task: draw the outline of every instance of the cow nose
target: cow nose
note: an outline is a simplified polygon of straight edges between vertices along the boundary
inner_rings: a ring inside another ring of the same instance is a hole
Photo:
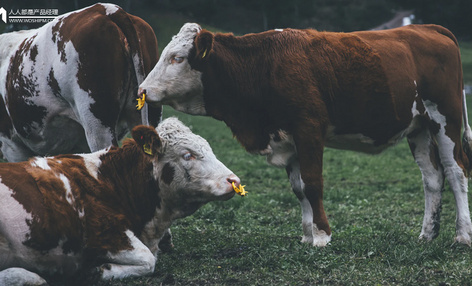
[[[239,177],[235,176],[237,175],[232,174],[228,179],[227,177],[227,181],[232,185],[234,183],[236,187],[239,187],[240,185],[240,181]]]
[[[142,98],[145,93],[146,95],[146,89],[142,88],[139,88],[138,91],[138,97]]]

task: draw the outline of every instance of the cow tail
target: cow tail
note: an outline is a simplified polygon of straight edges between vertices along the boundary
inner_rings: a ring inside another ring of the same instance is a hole
[[[464,89],[463,91],[462,100],[463,102],[462,106],[462,110],[464,129],[462,140],[462,147],[466,155],[469,162],[466,168],[468,173],[469,175],[472,169],[472,131],[470,125],[469,127],[467,109],[466,98],[466,94]]]
[[[114,13],[107,16],[121,29],[127,40],[130,49],[131,61],[134,67],[136,77],[138,86],[143,82],[146,76],[143,59],[143,55],[142,48],[140,43],[139,36],[132,21],[128,15],[124,10],[120,8]],[[141,110],[141,121],[143,125],[149,125],[149,116],[148,105],[146,102]]]

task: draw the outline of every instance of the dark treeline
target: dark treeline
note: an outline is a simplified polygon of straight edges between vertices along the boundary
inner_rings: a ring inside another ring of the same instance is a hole
[[[304,28],[311,27],[319,30],[342,31],[366,30],[378,26],[392,18],[396,12],[410,9],[415,16],[414,23],[433,23],[442,25],[450,29],[460,38],[466,40],[472,40],[472,0],[293,0],[289,1],[285,0],[120,0],[109,1],[119,5],[129,12],[142,16],[156,11],[174,13],[190,20],[210,25],[240,34],[251,32],[258,32],[269,29],[290,27],[295,28]],[[92,0],[73,0],[69,1],[53,0],[8,0],[1,3],[6,9],[21,8],[58,8],[63,13],[90,5],[97,2]]]

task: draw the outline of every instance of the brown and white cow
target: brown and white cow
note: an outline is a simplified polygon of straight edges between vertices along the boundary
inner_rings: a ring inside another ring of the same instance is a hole
[[[139,94],[145,93],[147,102],[153,104],[166,104],[187,113],[211,116],[225,122],[242,145],[250,152],[265,154],[270,164],[286,168],[293,190],[300,201],[302,210],[303,242],[324,247],[331,239],[331,232],[323,206],[322,158],[324,146],[377,154],[406,136],[414,157],[422,172],[425,195],[425,214],[420,238],[431,240],[438,235],[442,192],[446,178],[455,194],[457,213],[455,241],[471,245],[472,226],[468,205],[466,172],[471,169],[470,152],[465,153],[463,148],[469,148],[472,141],[472,133],[468,124],[458,43],[452,33],[443,27],[432,25],[413,25],[392,30],[345,33],[321,32],[314,30],[283,29],[237,37],[232,34],[212,33],[202,29],[196,24],[185,24],[164,50],[158,63],[140,86]],[[461,142],[461,130],[464,126],[464,147]]]
[[[231,184],[240,185],[240,179],[217,159],[207,141],[197,135],[175,118],[170,118],[163,121],[156,130],[148,126],[137,126],[132,131],[133,139],[125,140],[122,148],[114,147],[89,154],[61,155],[54,157],[35,157],[26,162],[0,164],[0,270],[8,269],[0,274],[0,282],[15,284],[24,281],[41,279],[34,273],[71,275],[85,268],[94,267],[102,279],[120,278],[150,274],[154,270],[159,242],[174,220],[187,216],[209,201],[230,199],[235,193]]]
[[[9,33],[0,35],[0,140],[2,144],[1,150],[8,161],[23,161],[35,155],[50,155],[96,151],[116,143],[135,126],[142,123],[147,124],[147,110],[143,114],[143,121],[136,109],[136,92],[139,85],[158,60],[157,40],[151,27],[141,19],[129,14],[114,4],[97,4],[90,7],[59,16],[51,22],[37,29]],[[149,122],[156,127],[161,115],[161,107],[149,111]]]

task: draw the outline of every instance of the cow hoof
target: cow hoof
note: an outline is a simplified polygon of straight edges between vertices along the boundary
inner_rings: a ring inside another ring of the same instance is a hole
[[[84,284],[92,284],[96,283],[102,279],[103,273],[104,272],[103,265],[100,266],[97,267],[91,268],[89,273],[84,279]]]
[[[471,239],[469,235],[467,234],[465,235],[457,235],[455,238],[455,242],[457,243],[466,245],[470,247],[471,245]]]
[[[422,241],[429,242],[436,238],[438,235],[438,233],[429,233],[431,234],[423,233],[423,232],[419,235],[418,239]]]
[[[314,244],[313,243],[313,237],[311,236],[303,236],[301,242],[302,243]]]
[[[331,240],[331,235],[327,235],[325,231],[321,230],[318,230],[313,238],[313,246],[316,247],[323,247],[328,246]]]
[[[302,238],[301,243],[306,243],[310,244],[315,247],[323,247],[328,246],[331,240],[331,235],[327,235],[325,231],[321,230],[318,230],[314,228],[313,231],[313,236],[308,236],[304,235]]]

